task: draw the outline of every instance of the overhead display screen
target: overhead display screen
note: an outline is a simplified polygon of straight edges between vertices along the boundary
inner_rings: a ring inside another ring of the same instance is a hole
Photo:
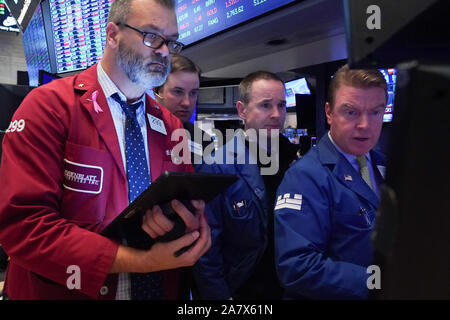
[[[39,0],[2,0],[6,5],[11,14],[15,19],[19,28],[20,28],[22,32],[26,32],[25,31],[36,9],[40,2]]]
[[[50,12],[53,29],[53,36],[57,73],[66,72],[85,69],[99,61],[101,59],[106,40],[106,27],[109,8],[113,0],[74,0],[70,1],[62,0],[50,0]]]
[[[3,31],[20,32],[20,30],[16,23],[16,21],[11,15],[5,4],[4,0],[0,0],[0,30]]]
[[[282,6],[295,1],[296,0],[176,0],[176,10],[178,23],[179,37],[179,41],[187,45],[248,20]]]
[[[39,70],[43,70],[50,72],[51,67],[44,27],[44,21],[41,6],[37,6],[32,18],[24,32],[22,38],[27,66],[30,86],[38,86],[39,74]]]
[[[107,18],[111,4],[115,0],[46,0],[41,2],[40,9],[36,11],[38,15],[42,15],[44,23],[42,24],[41,17],[32,23],[31,31],[25,30],[29,39],[27,45],[34,50],[26,50],[27,64],[36,64],[32,76],[34,83],[37,78],[37,70],[43,70],[56,74],[83,70],[97,63],[102,57],[106,41],[106,32]],[[246,21],[298,0],[175,0],[175,8],[178,20],[179,41],[187,45]],[[47,51],[50,61],[50,69],[47,60]],[[1,5],[4,0],[0,0],[0,14],[2,9]],[[20,28],[16,28],[18,33]]]

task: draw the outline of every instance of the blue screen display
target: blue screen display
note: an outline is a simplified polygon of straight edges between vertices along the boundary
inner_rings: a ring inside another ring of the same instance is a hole
[[[392,121],[393,116],[393,112],[395,93],[397,74],[396,69],[390,68],[388,69],[379,69],[380,72],[384,75],[388,88],[388,100],[387,104],[383,118],[383,122],[388,122]]]
[[[299,78],[285,83],[285,91],[286,103],[286,107],[295,107],[296,105],[296,99],[295,95],[298,94],[311,94],[307,82],[305,78]]]
[[[35,12],[26,29],[22,38],[24,49],[30,86],[39,86],[39,70],[44,70],[50,73],[50,60],[47,45],[42,12],[40,4],[38,5]]]
[[[109,8],[113,0],[77,0],[73,1],[57,0],[50,0],[50,9],[53,31],[54,48],[56,57],[56,72],[59,73],[85,69],[90,66],[95,64],[101,59],[106,40],[106,27]]]
[[[178,24],[178,28],[180,36],[179,41],[187,45],[248,20],[292,2],[296,0],[176,0],[176,9]]]

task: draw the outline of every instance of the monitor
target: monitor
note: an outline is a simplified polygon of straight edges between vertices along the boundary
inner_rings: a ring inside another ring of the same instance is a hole
[[[176,10],[180,37],[178,41],[188,45],[218,33],[229,29],[242,23],[281,7],[287,4],[295,2],[295,0],[178,0],[176,4]]]
[[[450,59],[450,32],[450,20],[448,16],[450,9],[450,0],[344,0],[344,12],[347,44],[348,60],[351,68],[384,67],[389,67],[405,61],[416,60],[422,63],[448,63]]]
[[[101,59],[106,42],[106,30],[107,18],[112,0],[81,0],[73,1],[51,0],[42,0],[35,12],[40,12],[43,22],[35,23],[34,29],[29,26],[24,33],[28,33],[29,40],[24,41],[24,46],[38,47],[42,50],[36,55],[36,51],[25,49],[28,68],[32,70],[30,76],[30,84],[37,85],[38,77],[38,70],[44,70],[53,74],[78,71],[83,70],[95,64]],[[185,44],[190,44],[237,25],[273,11],[298,0],[176,0],[176,10],[178,21],[179,40]],[[35,65],[42,62],[36,60],[42,59],[46,60],[48,56],[50,66]],[[28,31],[29,27],[36,32]],[[40,38],[33,37],[34,33]]]
[[[83,70],[97,63],[102,57],[106,41],[106,30],[107,18],[110,6],[113,0],[95,0],[73,1],[49,0],[41,4],[48,6],[51,25],[51,36],[47,35],[48,43],[50,54],[54,60],[54,73],[60,73]]]
[[[5,3],[9,10],[11,14],[14,18],[17,23],[18,27],[24,32],[26,29],[34,13],[37,6],[39,6],[40,0],[1,0],[0,2]]]
[[[397,74],[396,69],[392,68],[388,68],[390,69],[380,69],[378,70],[382,73],[385,78],[387,84],[388,90],[388,99],[387,104],[383,118],[383,122],[391,122],[393,117],[394,101],[395,97],[395,93],[397,78]]]
[[[25,55],[30,86],[37,86],[41,84],[39,81],[39,70],[51,71],[51,67],[46,35],[44,27],[44,20],[43,11],[40,5],[38,5],[26,29],[23,34],[22,39]]]
[[[10,12],[6,6],[5,2],[4,0],[0,0],[0,31],[20,32],[19,26],[17,25],[16,21],[10,13]]]
[[[287,107],[295,107],[296,105],[296,94],[311,94],[311,92],[309,88],[307,83],[306,78],[302,77],[294,80],[288,81],[285,84],[286,108]]]
[[[193,123],[194,125],[197,120],[197,108],[199,107],[195,106],[193,113],[189,120],[189,122]]]
[[[286,128],[283,129],[279,132],[284,135],[287,139],[288,138],[291,143],[295,144],[299,144],[300,142],[300,137],[309,135],[308,134],[306,129]]]
[[[399,65],[397,69],[399,78],[396,101],[396,107],[387,154],[386,181],[383,187],[374,236],[375,264],[380,267],[382,280],[381,290],[371,290],[382,299],[448,299],[450,292],[449,282],[450,276],[450,255],[447,254],[450,241],[450,200],[449,196],[450,184],[450,153],[448,148],[450,121],[450,65],[422,65],[416,63]]]
[[[48,83],[54,80],[62,78],[60,76],[53,74],[43,70],[39,70],[39,85],[43,85]]]

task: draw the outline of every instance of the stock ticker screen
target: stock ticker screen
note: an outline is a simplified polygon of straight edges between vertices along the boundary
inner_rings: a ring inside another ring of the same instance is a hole
[[[41,6],[37,6],[35,11],[22,37],[29,79],[29,86],[38,86],[39,74],[39,70],[51,71],[50,61],[44,26],[44,20]]]
[[[179,37],[179,41],[187,45],[248,20],[285,5],[296,0],[199,0],[176,0],[176,11],[178,23]]]
[[[34,69],[41,69],[55,74],[83,70],[93,65],[101,59],[106,41],[106,30],[107,18],[111,4],[115,0],[49,0],[41,2],[42,15],[45,23],[45,32],[43,22],[34,20],[34,24],[30,29],[27,42],[26,46],[32,47],[41,46],[47,46],[50,63],[50,69],[47,65],[45,52],[39,47],[40,53],[35,50],[26,50],[27,63],[37,59],[38,65]],[[187,45],[275,9],[297,0],[175,0],[175,6],[178,22],[179,40]],[[2,5],[3,0],[0,0],[0,13],[2,13]],[[35,72],[31,78],[36,79]],[[41,36],[44,31],[46,37]],[[39,60],[35,57],[39,55]]]
[[[53,37],[56,62],[56,72],[59,73],[85,69],[99,61],[101,59],[106,40],[106,27],[109,8],[113,0],[50,0],[50,13],[53,30]]]

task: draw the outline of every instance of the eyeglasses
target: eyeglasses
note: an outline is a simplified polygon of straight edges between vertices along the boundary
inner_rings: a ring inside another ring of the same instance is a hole
[[[170,54],[176,54],[180,53],[184,46],[185,45],[177,41],[172,40],[168,40],[161,36],[157,34],[148,32],[144,32],[128,25],[128,24],[117,23],[117,26],[122,25],[135,31],[143,35],[143,44],[148,47],[155,49],[159,49],[165,43],[168,48]]]

